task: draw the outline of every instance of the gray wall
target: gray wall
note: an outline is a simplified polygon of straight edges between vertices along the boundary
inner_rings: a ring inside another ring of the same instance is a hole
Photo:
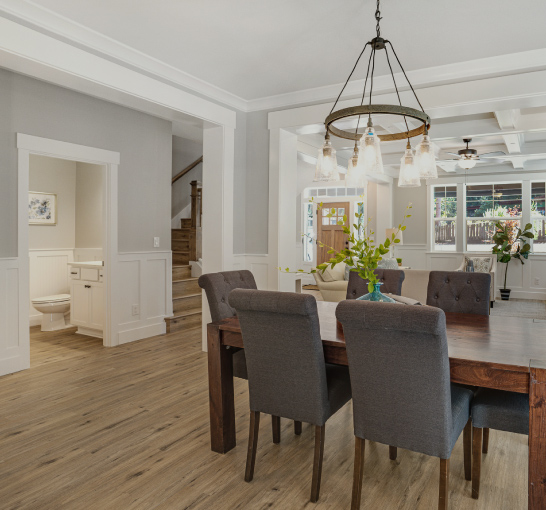
[[[4,70],[0,70],[0,196],[0,257],[17,256],[17,161],[16,132],[120,152],[121,156],[118,187],[119,207],[119,252],[148,251],[153,249],[153,236],[160,236],[162,250],[170,250],[170,182],[172,167],[172,127],[170,122],[98,99]]]
[[[203,146],[202,142],[198,142],[175,136],[173,136],[172,145],[172,175],[173,177],[200,157],[203,156]],[[171,210],[171,219],[191,203],[191,189],[190,182],[194,180],[202,182],[202,164],[199,164],[172,185],[171,191],[172,195]]]
[[[103,248],[103,178],[105,170],[104,166],[78,162],[76,165],[76,188],[75,227],[75,248]]]
[[[403,244],[426,244],[427,220],[426,216],[427,192],[427,186],[423,184],[419,187],[411,188],[402,188],[398,187],[398,180],[393,181],[393,223],[397,225],[402,222],[408,203],[412,202],[413,206],[410,212],[411,216],[406,222],[407,228],[403,234]]]
[[[30,155],[29,176],[29,191],[52,193],[57,195],[57,225],[29,225],[29,249],[72,249],[75,245],[75,212],[76,190],[76,163],[72,161],[35,155]]]

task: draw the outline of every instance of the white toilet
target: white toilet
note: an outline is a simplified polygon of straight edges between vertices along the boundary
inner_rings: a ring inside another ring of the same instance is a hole
[[[70,294],[60,294],[56,295],[46,296],[32,299],[32,304],[35,309],[43,314],[42,318],[41,331],[52,331],[59,330],[71,327],[71,325],[66,323],[65,319],[65,315],[70,309]]]

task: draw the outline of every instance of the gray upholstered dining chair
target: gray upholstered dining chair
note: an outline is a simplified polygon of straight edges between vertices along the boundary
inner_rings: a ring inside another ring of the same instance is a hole
[[[199,286],[205,290],[211,314],[212,321],[217,322],[236,315],[235,309],[228,302],[228,296],[231,291],[237,288],[252,289],[258,289],[253,274],[247,270],[239,270],[237,271],[231,271],[205,274],[200,277],[198,281]],[[248,379],[245,350],[232,348],[233,354],[232,354],[233,376],[243,379]],[[280,443],[280,419],[274,416],[272,419],[272,427],[273,443]],[[295,422],[294,429],[296,434],[301,434],[301,423]]]
[[[405,277],[404,271],[400,270],[386,269],[376,269],[375,272],[379,280],[383,284],[380,290],[383,293],[389,293],[397,295],[401,295],[402,284]],[[363,279],[355,272],[350,272],[347,289],[346,299],[355,299],[368,293],[368,280]]]
[[[240,324],[246,354],[249,384],[250,424],[249,442],[245,476],[245,481],[250,482],[253,478],[257,446],[260,412],[315,425],[315,447],[311,493],[310,501],[315,502],[319,499],[326,420],[344,406],[351,399],[351,389],[347,367],[325,364],[316,300],[312,295],[283,292],[261,291],[236,289],[230,293],[229,302],[236,309]]]
[[[490,291],[491,277],[489,273],[477,273],[446,271],[430,271],[429,280],[427,291],[427,305],[440,308],[445,312],[451,312],[487,315],[490,313]]]
[[[352,510],[360,509],[365,445],[366,439],[440,458],[439,509],[445,510],[448,505],[449,460],[455,444],[464,428],[465,478],[470,481],[471,430],[470,405],[473,394],[471,390],[451,384],[445,317],[444,312],[436,308],[407,306],[385,303],[345,300],[337,306],[336,317],[343,324],[353,396],[353,408],[355,443],[355,459],[352,500]]]
[[[473,442],[472,491],[472,497],[477,500],[479,496],[482,452],[482,435],[485,430],[492,429],[527,435],[529,434],[529,395],[485,388],[479,388],[472,401],[471,410],[473,429]],[[482,453],[487,453],[487,447],[485,447]]]

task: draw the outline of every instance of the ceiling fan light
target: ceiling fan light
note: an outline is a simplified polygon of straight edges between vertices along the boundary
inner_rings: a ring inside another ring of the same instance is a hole
[[[318,151],[317,163],[314,181],[320,181],[325,182],[338,181],[340,180],[337,162],[336,151],[333,147],[330,140],[329,134],[327,134],[323,146]]]
[[[366,175],[358,165],[359,157],[359,151],[358,146],[355,142],[354,152],[349,160],[345,181],[346,187],[365,187],[366,181]]]
[[[419,173],[419,169],[416,164],[414,152],[412,148],[408,146],[403,157],[401,159],[401,164],[398,185],[400,187],[418,187],[421,185]]]
[[[380,146],[380,141],[379,137],[372,126],[368,126],[366,133],[361,138],[358,165],[359,172],[364,175],[383,174],[384,171]]]
[[[466,170],[471,169],[476,166],[477,161],[474,159],[466,158],[462,158],[458,163],[460,167]]]
[[[417,147],[415,153],[415,159],[417,167],[419,170],[419,176],[423,179],[434,179],[438,178],[436,163],[436,158],[429,135],[425,134],[421,142]]]

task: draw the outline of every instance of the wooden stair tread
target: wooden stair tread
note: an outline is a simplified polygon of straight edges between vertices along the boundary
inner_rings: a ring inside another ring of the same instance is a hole
[[[192,267],[191,264],[174,264],[173,262],[172,267],[175,268],[190,268]]]
[[[202,311],[201,309],[195,309],[180,313],[169,317],[165,317],[165,320],[174,320],[195,315],[199,315],[203,312]]]
[[[199,279],[195,277],[192,277],[184,279],[172,280],[173,285],[174,283],[187,282],[192,281],[196,281]]]
[[[199,293],[194,294],[190,294],[183,296],[177,297],[173,297],[173,301],[178,300],[190,298],[195,297],[200,297],[202,296],[201,292]]]
[[[175,254],[189,254],[190,252],[190,250],[175,250],[177,251],[172,250],[172,253]],[[188,265],[187,263],[186,265]]]

